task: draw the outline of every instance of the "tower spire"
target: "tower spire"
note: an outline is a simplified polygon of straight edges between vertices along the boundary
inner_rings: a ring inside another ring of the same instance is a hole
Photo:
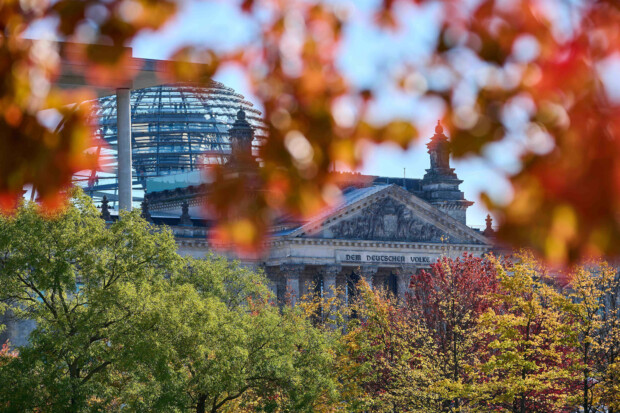
[[[486,227],[484,231],[483,230],[483,235],[488,236],[486,237],[492,236],[496,233],[495,232],[492,227],[492,219],[490,215],[491,214],[488,214],[485,220],[486,224]]]
[[[430,168],[426,170],[426,173],[421,183],[422,189],[425,193],[425,197],[431,204],[462,223],[466,225],[466,209],[473,203],[465,199],[463,192],[458,188],[462,181],[458,179],[454,169],[450,167],[450,143],[448,138],[444,133],[444,129],[439,120],[435,128],[435,133],[431,138],[427,145],[430,158]]]

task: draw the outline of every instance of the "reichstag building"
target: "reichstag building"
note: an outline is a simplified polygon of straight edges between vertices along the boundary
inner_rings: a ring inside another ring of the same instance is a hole
[[[288,291],[295,299],[315,287],[320,293],[335,285],[346,289],[362,277],[373,286],[383,286],[401,296],[407,291],[409,276],[422,268],[427,268],[442,255],[458,256],[467,253],[482,255],[491,249],[490,226],[483,233],[466,225],[466,210],[473,203],[466,200],[459,186],[461,182],[450,165],[448,141],[439,123],[428,144],[429,168],[421,179],[408,179],[345,173],[341,177],[343,196],[341,205],[305,222],[280,220],[273,229],[266,255],[258,259],[241,259],[245,264],[265,270],[273,290],[281,299]],[[227,162],[236,148],[246,145],[255,153],[266,133],[260,112],[240,94],[218,82],[212,82],[208,87],[199,87],[190,84],[164,85],[131,91],[131,124],[133,195],[134,207],[142,207],[144,216],[155,224],[169,226],[175,234],[180,254],[202,257],[211,250],[208,240],[210,221],[203,208],[209,188],[201,169],[204,165]],[[112,172],[106,175],[96,171],[79,179],[86,192],[92,196],[106,219],[116,219],[118,188],[115,171],[117,134],[116,129],[116,96],[99,98],[99,109],[93,120],[99,137],[108,144],[96,149],[108,163]]]
[[[258,259],[230,256],[255,269],[262,269],[267,276],[272,290],[281,302],[295,301],[307,293],[329,294],[333,286],[343,290],[347,296],[362,277],[373,287],[381,286],[401,297],[408,291],[410,275],[428,267],[443,255],[455,257],[467,253],[479,256],[491,251],[493,231],[488,218],[486,230],[482,231],[467,226],[466,211],[472,204],[458,187],[461,183],[450,164],[448,140],[439,123],[428,143],[429,167],[422,178],[410,179],[342,173],[340,179],[343,198],[340,205],[304,222],[283,217],[272,228],[265,255]],[[227,254],[209,244],[209,229],[213,223],[203,208],[210,188],[202,170],[205,165],[230,162],[236,151],[255,154],[266,134],[266,128],[257,109],[241,95],[218,82],[213,82],[205,88],[190,84],[163,85],[130,91],[131,123],[131,199],[134,208],[142,208],[142,216],[156,225],[168,226],[174,233],[180,254],[201,258],[212,252]],[[115,95],[99,98],[98,109],[92,120],[101,144],[95,148],[109,172],[94,171],[75,178],[101,209],[102,218],[109,222],[117,219],[119,207],[117,104]],[[0,339],[10,339],[14,345],[26,345],[28,332],[35,326],[32,321],[4,320],[8,327]]]

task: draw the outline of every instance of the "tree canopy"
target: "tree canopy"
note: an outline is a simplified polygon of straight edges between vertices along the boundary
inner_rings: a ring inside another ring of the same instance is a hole
[[[337,368],[347,411],[474,412],[617,412],[617,383],[619,379],[617,368],[618,305],[620,294],[620,276],[603,262],[591,263],[564,275],[565,283],[558,283],[549,270],[527,252],[505,260],[465,256],[457,260],[445,259],[433,264],[431,272],[423,272],[412,276],[412,283],[418,290],[403,304],[384,291],[372,290],[364,283],[355,307],[356,317],[348,318],[346,331],[339,339]],[[425,286],[431,273],[434,280]]]
[[[317,296],[315,289],[295,306],[277,304],[262,275],[217,255],[200,260],[178,256],[171,231],[150,225],[135,211],[107,224],[89,197],[77,192],[63,211],[50,216],[34,203],[27,202],[10,215],[0,215],[0,301],[3,311],[9,308],[16,316],[37,321],[27,346],[11,348],[5,342],[0,349],[0,410],[32,412],[156,411],[191,412],[270,411],[432,412],[471,411],[542,412],[555,411],[614,412],[619,409],[617,396],[620,379],[620,275],[604,262],[593,262],[558,275],[526,252],[507,258],[463,256],[457,259],[444,258],[411,277],[412,294],[400,301],[376,285],[373,290],[362,279],[346,302],[338,290]]]
[[[87,196],[77,193],[67,208],[54,216],[45,216],[36,204],[28,203],[17,210],[13,216],[0,216],[0,301],[18,316],[36,321],[36,327],[29,335],[29,345],[10,351],[5,345],[0,353],[0,410],[23,411],[111,411],[124,406],[133,411],[181,411],[212,412],[240,410],[252,405],[252,409],[312,411],[317,403],[329,403],[336,395],[330,364],[329,338],[296,311],[281,312],[275,305],[262,276],[223,258],[214,256],[201,260],[179,257],[171,232],[150,225],[135,212],[126,214],[112,224],[106,224]]]

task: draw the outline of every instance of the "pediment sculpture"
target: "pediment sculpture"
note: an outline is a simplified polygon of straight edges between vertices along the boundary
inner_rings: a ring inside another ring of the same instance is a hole
[[[329,230],[334,238],[347,239],[431,242],[455,242],[456,240],[437,227],[416,217],[411,210],[404,205],[389,197],[385,197],[370,206],[351,218],[342,220],[330,227]]]

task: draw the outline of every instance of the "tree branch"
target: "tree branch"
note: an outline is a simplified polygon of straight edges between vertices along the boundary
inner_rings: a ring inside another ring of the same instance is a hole
[[[89,380],[91,378],[97,373],[101,371],[111,364],[111,361],[105,361],[105,362],[101,364],[92,370],[82,379],[81,384],[83,384]]]

